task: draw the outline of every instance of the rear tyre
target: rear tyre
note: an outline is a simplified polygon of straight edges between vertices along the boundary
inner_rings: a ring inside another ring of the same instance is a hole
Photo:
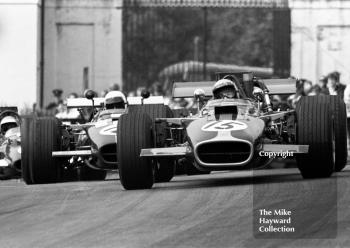
[[[136,112],[140,111],[146,113],[151,119],[153,121],[157,118],[169,118],[173,117],[173,114],[171,110],[168,106],[161,104],[147,104],[143,105],[133,105],[129,106],[129,113]]]
[[[329,96],[313,96],[311,97],[302,97],[298,102],[296,107],[297,119],[297,140],[298,144],[302,144],[309,145],[309,150],[308,154],[303,154],[297,155],[297,164],[301,173],[304,178],[313,178],[330,177],[334,170],[334,156],[335,158],[334,149],[334,132],[333,119],[330,111],[331,99]]]
[[[347,123],[346,106],[344,101],[338,96],[331,96],[331,106],[334,119],[334,123],[335,129],[334,127],[335,150],[335,171],[340,172],[346,165],[348,153],[347,148]]]
[[[50,117],[26,117],[22,119],[21,135],[22,163],[22,177],[27,184],[37,184],[58,182],[60,179],[60,169],[58,160],[52,157],[52,151],[60,150],[60,135],[59,122],[56,118]]]
[[[118,139],[117,146],[117,151],[119,174],[121,182],[124,188],[128,190],[135,189],[147,189],[151,188],[154,182],[154,171],[152,163],[149,159],[141,158],[140,155],[141,149],[147,148],[151,148],[153,145],[152,122],[149,116],[141,111],[135,111],[121,116],[118,122],[117,135]]]

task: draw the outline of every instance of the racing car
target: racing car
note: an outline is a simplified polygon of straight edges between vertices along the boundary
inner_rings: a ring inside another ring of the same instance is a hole
[[[346,108],[344,102],[337,96],[305,96],[299,100],[295,109],[273,110],[270,99],[271,95],[286,95],[295,93],[296,79],[258,79],[249,72],[239,73],[218,73],[218,82],[186,82],[173,84],[173,98],[180,98],[194,97],[197,103],[198,114],[180,118],[172,118],[170,111],[166,105],[154,105],[150,108],[141,107],[136,111],[126,113],[120,116],[117,127],[117,152],[119,172],[122,185],[126,190],[151,188],[155,182],[154,173],[155,168],[161,169],[164,175],[172,174],[173,164],[180,161],[192,164],[198,170],[206,172],[221,170],[248,170],[262,168],[270,163],[274,157],[285,154],[295,155],[299,170],[303,178],[317,178],[330,177],[333,172],[339,172],[345,167],[347,159],[346,118]],[[217,84],[234,86],[234,95],[220,97],[216,97],[215,90]],[[265,156],[271,153],[275,156]]]
[[[130,97],[126,99],[123,93],[116,91],[111,91],[103,98],[96,97],[97,94],[92,90],[88,90],[84,92],[85,98],[77,98],[67,99],[67,109],[76,109],[80,113],[80,117],[58,119],[50,116],[42,117],[34,115],[23,117],[21,131],[22,129],[22,177],[27,184],[53,183],[76,179],[83,180],[104,180],[108,170],[118,170],[118,162],[116,154],[116,130],[119,117],[129,109],[137,109],[140,104],[163,103],[163,97],[149,97],[148,92],[144,92],[145,97]]]
[[[0,170],[0,180],[9,179],[20,176],[21,170],[21,146],[20,125],[21,119],[18,113],[17,107],[0,107]]]

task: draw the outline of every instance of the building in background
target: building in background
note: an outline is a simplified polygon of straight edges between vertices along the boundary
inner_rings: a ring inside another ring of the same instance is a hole
[[[54,88],[61,88],[64,92],[64,96],[72,92],[80,94],[87,88],[95,90],[98,92],[108,88],[111,84],[122,84],[122,29],[121,0],[45,0],[44,15],[45,19],[44,28],[44,70],[43,99],[44,105],[48,103],[50,94]]]
[[[273,68],[273,75],[279,77],[288,77],[290,73],[290,10],[288,6],[288,0],[242,0],[238,1],[216,0],[125,0],[123,7],[123,79],[126,91],[133,90],[140,86],[148,87],[157,82],[168,86],[164,90],[169,91],[174,80],[186,81],[191,80],[208,80],[215,77],[209,65],[220,64],[231,65],[225,69],[241,66],[253,67],[262,69]],[[159,78],[163,71],[176,68],[177,72],[182,71],[183,77],[174,77],[176,72],[167,73],[168,77]],[[191,74],[187,69],[187,65],[191,65]]]
[[[292,23],[292,31],[291,38],[292,42],[291,55],[291,74],[296,77],[309,79],[315,83],[322,75],[326,75],[330,72],[336,70],[341,73],[341,81],[344,83],[350,83],[350,0],[290,0],[291,15]]]
[[[18,106],[21,108],[31,108],[32,104],[36,102],[39,95],[39,90],[38,86],[40,79],[40,53],[38,48],[40,33],[40,26],[38,17],[40,16],[40,0],[0,0],[0,106]]]
[[[290,75],[306,78],[316,82],[319,77],[335,70],[341,71],[343,83],[350,83],[350,0],[282,0],[268,1],[264,0],[250,1],[202,0],[198,1],[190,0],[175,1],[171,0],[29,0],[0,0],[0,105],[14,105],[31,107],[34,102],[45,105],[52,100],[52,89],[62,88],[65,96],[72,92],[81,94],[86,87],[100,92],[115,83],[127,86],[122,88],[130,90],[147,80],[152,83],[161,70],[172,64],[197,57],[183,58],[175,53],[163,67],[154,69],[154,72],[138,76],[133,73],[132,59],[142,55],[147,59],[147,50],[143,49],[141,54],[131,42],[132,38],[139,42],[144,42],[137,37],[146,37],[142,32],[137,32],[133,24],[142,23],[149,18],[150,11],[143,15],[135,15],[135,21],[123,19],[134,7],[162,10],[166,7],[182,10],[186,7],[202,9],[209,8],[213,11],[220,11],[220,8],[254,8],[273,9],[273,64],[274,74],[285,76]],[[202,62],[224,62],[211,59],[209,51],[204,57],[204,45],[210,46],[210,32],[207,32],[209,42],[204,44],[204,37],[200,38],[196,53],[203,53]],[[196,37],[206,36],[202,31],[189,41],[192,47]],[[159,39],[167,39],[168,35],[161,35]],[[129,78],[127,72],[135,78],[134,82]],[[158,37],[149,32],[148,37]],[[203,17],[211,15],[203,11]],[[155,65],[146,65],[152,69]],[[178,50],[178,46],[171,49]],[[203,26],[208,24],[203,21]]]
[[[52,90],[59,87],[64,91],[63,96],[67,96],[71,92],[82,94],[84,89],[90,88],[99,92],[107,88],[112,84],[122,84],[122,45],[121,0],[0,0],[0,101],[0,105],[16,105],[22,108],[31,108],[35,102],[45,107],[52,99]]]

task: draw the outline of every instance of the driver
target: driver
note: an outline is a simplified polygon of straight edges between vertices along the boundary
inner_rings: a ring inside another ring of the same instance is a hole
[[[214,100],[215,99],[229,99],[238,98],[238,90],[234,82],[228,79],[220,79],[215,83],[212,91],[213,91]]]
[[[126,105],[126,98],[124,94],[120,91],[112,91],[108,93],[107,93],[104,100],[106,110],[107,109],[125,109]]]
[[[1,134],[5,135],[5,134],[8,130],[13,128],[18,127],[18,124],[16,120],[13,116],[7,116],[3,118],[0,123]]]

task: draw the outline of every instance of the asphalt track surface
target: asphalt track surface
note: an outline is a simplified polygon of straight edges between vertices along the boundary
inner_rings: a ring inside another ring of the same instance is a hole
[[[297,169],[260,170],[252,176],[252,172],[225,172],[196,176],[178,176],[170,183],[157,184],[150,190],[124,191],[116,175],[112,175],[108,180],[100,182],[71,182],[65,183],[27,186],[21,180],[0,181],[0,247],[350,247],[350,165],[343,172],[335,174],[331,179],[302,180]],[[261,239],[253,236],[254,208],[275,208],[276,204],[285,208],[294,208],[300,205],[305,206],[302,218],[293,220],[304,235],[297,238],[280,239],[274,238]],[[310,217],[315,209],[326,210],[326,214],[318,217],[310,223]],[[336,219],[329,219],[324,223],[328,211],[332,211]],[[321,238],[311,239],[306,233],[319,234]],[[322,204],[335,195],[336,202],[329,201],[332,205]],[[335,236],[326,238],[330,228],[335,231]],[[315,231],[311,227],[319,224]]]

